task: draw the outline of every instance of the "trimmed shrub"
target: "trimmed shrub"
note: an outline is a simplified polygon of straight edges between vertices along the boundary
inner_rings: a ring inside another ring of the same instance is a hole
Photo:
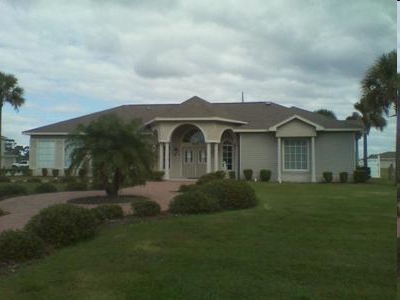
[[[51,193],[58,192],[57,187],[54,185],[50,183],[43,183],[39,185],[35,188],[35,193]]]
[[[253,174],[253,170],[251,169],[244,169],[243,172],[245,179],[248,181],[252,180]]]
[[[0,176],[0,182],[11,182],[11,179],[5,176]]]
[[[175,196],[173,200],[169,203],[169,212],[176,214],[194,214],[214,212],[221,210],[220,204],[218,199],[211,196],[207,194],[202,193],[200,190],[191,191]]]
[[[87,183],[83,181],[83,182],[72,181],[67,184],[66,189],[68,191],[83,191],[87,190]]]
[[[97,219],[100,221],[98,222],[103,222],[107,220],[118,219],[120,219],[124,217],[123,209],[119,205],[107,204],[105,205],[100,205],[92,209],[92,211]]]
[[[266,169],[262,169],[261,171],[260,169],[260,181],[262,181],[266,182],[270,181],[271,175],[271,171]]]
[[[200,185],[192,184],[182,184],[179,188],[179,192],[186,192],[196,190],[199,186]]]
[[[355,169],[353,173],[354,182],[357,183],[365,183],[367,181],[368,177],[367,170],[365,169]]]
[[[27,194],[27,191],[25,187],[21,185],[17,184],[6,184],[8,185],[0,186],[0,198],[8,197],[13,196],[23,195]]]
[[[37,236],[32,233],[26,231],[18,230],[8,230],[0,234],[0,262],[21,262],[36,258],[40,258],[46,253],[44,244],[42,240]]]
[[[236,175],[235,171],[229,171],[228,173],[229,179],[236,179]]]
[[[52,176],[54,177],[58,177],[59,175],[59,170],[57,169],[52,169]]]
[[[346,183],[348,180],[348,172],[340,172],[339,174],[341,184],[342,183]]]
[[[333,179],[333,173],[331,172],[325,171],[327,172],[323,172],[323,177],[326,183],[331,183]]]
[[[45,241],[57,248],[70,245],[80,240],[93,236],[95,232],[97,221],[91,210],[70,204],[57,204],[43,209],[29,221],[25,227],[26,230],[32,232],[37,235]]]
[[[42,182],[40,178],[32,177],[33,178],[28,178],[27,181],[29,183],[40,183]]]
[[[211,181],[223,179],[225,178],[225,172],[223,171],[215,171],[217,172],[209,173],[208,173],[202,176],[197,180],[196,184],[201,185]]]
[[[0,216],[2,216],[7,214],[4,210],[0,208]]]
[[[163,179],[163,175],[164,177],[165,173],[164,171],[152,171],[149,176],[149,180],[156,181],[162,181]]]
[[[32,176],[33,172],[30,168],[29,170],[29,167],[23,167],[21,168],[22,174],[22,175],[28,177]]]
[[[161,211],[160,205],[157,202],[149,200],[141,199],[143,200],[133,201],[132,203],[132,207],[136,215],[137,215],[141,217],[150,216],[154,216],[160,213]]]
[[[41,172],[42,170],[42,176],[45,177],[48,175],[48,169],[46,168],[42,168]]]
[[[76,177],[68,176],[64,176],[66,177],[61,177],[60,180],[61,183],[74,183],[78,182],[77,178]]]
[[[199,189],[199,194],[206,194],[214,198],[219,200],[220,207],[224,210],[228,209],[241,209],[253,207],[257,205],[257,199],[254,191],[251,186],[247,183],[243,181],[221,180],[217,181],[210,182]]]

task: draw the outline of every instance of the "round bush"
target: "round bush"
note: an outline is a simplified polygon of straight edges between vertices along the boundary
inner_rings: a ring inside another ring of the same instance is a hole
[[[236,179],[236,175],[235,171],[229,171],[228,173],[229,179]]]
[[[142,217],[149,216],[154,216],[160,213],[161,211],[160,205],[157,202],[149,200],[143,200],[145,199],[137,201],[132,202],[132,207],[136,214],[137,215]]]
[[[0,208],[0,216],[2,216],[7,214],[4,210]]]
[[[96,207],[92,209],[92,211],[97,219],[101,222],[108,220],[116,219],[120,219],[124,217],[123,209],[118,205],[108,204],[104,205],[101,205]]]
[[[261,171],[260,169],[260,180],[266,182],[270,181],[271,175],[271,171],[266,169],[262,169]]]
[[[52,176],[54,177],[58,177],[59,175],[59,170],[57,169],[52,169]]]
[[[38,237],[32,233],[26,231],[16,230],[8,230],[0,234],[0,262],[20,262],[25,261],[43,256],[45,253],[45,246],[42,240]]]
[[[363,169],[355,169],[353,173],[353,178],[355,183],[365,183],[368,179],[368,175],[367,170]]]
[[[196,190],[198,187],[198,185],[192,184],[182,184],[179,189],[179,192],[186,192]]]
[[[348,172],[340,172],[339,174],[341,184],[342,183],[346,183],[348,180]]]
[[[40,183],[42,182],[40,178],[33,177],[26,180],[28,181],[26,182],[31,183]]]
[[[38,193],[51,193],[56,192],[58,191],[56,186],[50,183],[42,183],[35,188],[35,192]]]
[[[333,173],[331,172],[323,172],[323,177],[326,183],[331,183],[333,179]]]
[[[218,199],[222,210],[229,209],[240,209],[253,207],[257,205],[257,199],[254,191],[251,186],[247,183],[243,181],[223,180],[216,181],[210,182],[199,189],[199,193],[207,194],[214,198]]]
[[[207,194],[202,193],[198,190],[194,190],[175,196],[173,200],[169,203],[169,212],[177,214],[194,214],[214,212],[221,210],[219,200]]]
[[[77,183],[78,181],[76,177],[68,176],[63,176],[65,177],[61,177],[60,180],[61,183]]]
[[[0,186],[0,198],[8,197],[13,196],[23,195],[27,194],[27,191],[25,187],[21,185],[17,184],[6,184],[8,185]]]
[[[217,172],[209,173],[208,173],[199,177],[196,183],[196,184],[201,185],[211,181],[218,180],[225,178],[225,172],[223,171],[215,171]]]
[[[253,170],[251,169],[244,169],[243,172],[245,179],[248,181],[252,180],[253,174]]]
[[[25,228],[27,230],[36,234],[45,241],[56,247],[61,247],[69,245],[83,239],[94,235],[97,221],[91,210],[70,204],[56,204],[42,210],[29,221]]]
[[[67,184],[66,189],[68,191],[86,191],[87,189],[87,183],[85,182],[71,182]]]

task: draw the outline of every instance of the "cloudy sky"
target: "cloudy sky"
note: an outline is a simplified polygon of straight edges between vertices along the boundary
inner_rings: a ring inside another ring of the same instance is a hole
[[[340,119],[352,114],[354,104],[360,97],[360,82],[366,69],[382,54],[396,48],[396,8],[393,0],[353,0],[339,5],[336,0],[283,1],[279,0],[214,1],[142,0],[51,0],[0,0],[0,70],[17,76],[26,93],[26,103],[17,114],[8,105],[3,108],[3,135],[16,139],[21,144],[28,144],[28,138],[20,133],[25,130],[123,104],[138,103],[179,103],[195,94],[211,102],[240,101],[242,90],[246,101],[271,101],[288,106],[296,106],[311,110],[326,108],[333,110]],[[390,117],[388,126],[382,133],[373,131],[370,138],[370,154],[394,149],[395,121]]]

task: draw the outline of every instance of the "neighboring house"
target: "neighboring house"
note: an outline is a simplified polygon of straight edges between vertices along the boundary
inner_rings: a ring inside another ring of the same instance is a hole
[[[375,154],[368,156],[368,159],[377,159],[379,156],[380,164],[380,168],[390,168],[388,167],[392,164],[395,169],[396,165],[396,156],[395,158],[396,153],[393,151],[389,152],[386,152],[378,154]]]
[[[14,162],[15,164],[17,157],[17,155],[10,153],[5,152],[5,141],[8,139],[5,137],[1,136],[1,145],[0,154],[1,164],[1,168],[6,169],[10,169],[12,166]]]
[[[338,121],[319,114],[294,107],[288,108],[271,102],[225,103],[210,103],[196,96],[178,104],[126,105],[30,130],[23,132],[30,136],[30,168],[38,175],[41,168],[63,169],[69,167],[69,148],[65,148],[67,135],[74,130],[79,123],[86,124],[102,115],[115,114],[122,120],[140,119],[145,129],[154,134],[154,150],[158,156],[157,169],[165,171],[165,179],[176,178],[196,178],[206,173],[222,169],[234,171],[243,178],[243,169],[253,169],[254,177],[258,178],[260,169],[269,169],[272,173],[271,179],[275,181],[314,182],[321,181],[323,171],[332,171],[337,178],[340,172],[347,171],[351,176],[356,164],[356,135],[363,129],[359,123],[352,121]]]

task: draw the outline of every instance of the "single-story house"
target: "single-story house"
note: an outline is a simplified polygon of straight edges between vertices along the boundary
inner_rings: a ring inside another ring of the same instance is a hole
[[[115,114],[122,120],[141,119],[144,128],[154,135],[155,144],[153,148],[158,159],[156,168],[165,172],[165,179],[196,178],[204,174],[218,170],[235,171],[236,176],[243,177],[243,169],[252,169],[256,179],[261,169],[268,169],[272,172],[271,181],[312,182],[322,181],[322,172],[331,170],[337,178],[340,172],[346,171],[351,175],[356,166],[357,159],[356,146],[358,133],[362,130],[362,126],[354,121],[340,121],[296,107],[287,107],[271,102],[212,103],[195,96],[179,104],[154,104],[126,105],[41,127],[22,132],[30,136],[30,168],[39,175],[42,168],[59,169],[63,171],[70,163],[66,142],[68,134],[74,131],[78,123],[86,124],[102,115]]]
[[[390,167],[390,165],[393,165],[394,169],[396,166],[396,153],[393,151],[388,151],[390,152],[385,152],[378,154],[373,154],[369,156],[368,155],[368,159],[378,159],[379,157],[380,164],[380,168],[384,168],[385,169]]]

